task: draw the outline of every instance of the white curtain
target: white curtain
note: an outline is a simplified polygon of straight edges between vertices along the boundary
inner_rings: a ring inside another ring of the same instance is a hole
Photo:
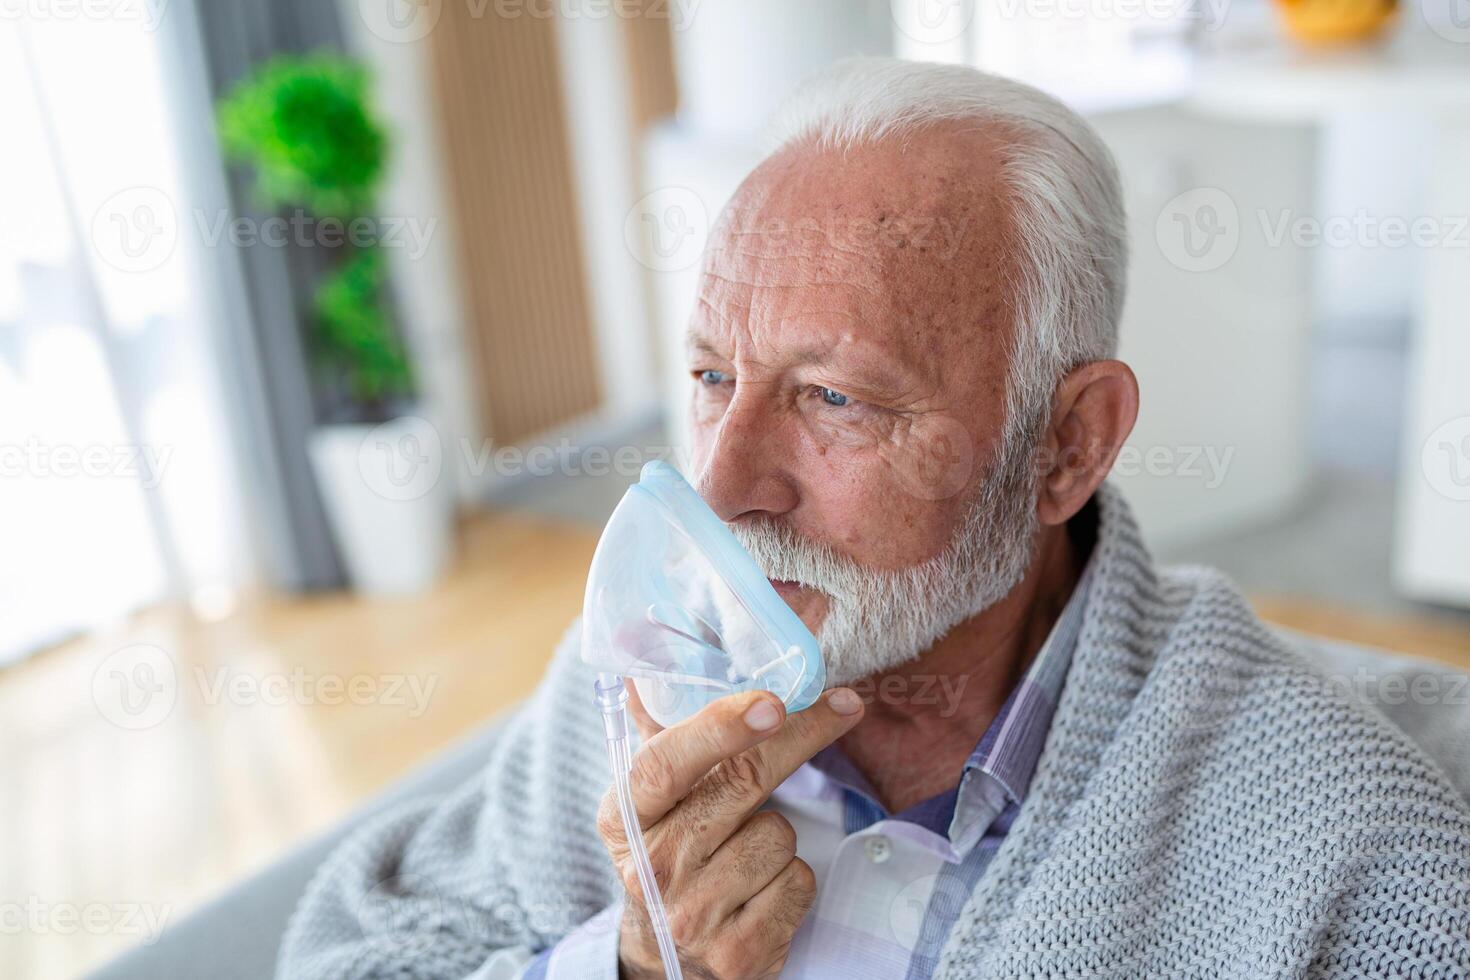
[[[145,4],[131,17],[49,18],[44,7],[20,20],[0,20],[0,122],[7,146],[0,156],[0,664],[164,598],[185,599],[206,616],[224,613],[249,567],[243,547],[234,457],[222,418],[213,328],[197,268],[212,216],[186,199],[180,174],[177,136],[163,81],[161,46],[173,35],[141,14],[169,9]]]

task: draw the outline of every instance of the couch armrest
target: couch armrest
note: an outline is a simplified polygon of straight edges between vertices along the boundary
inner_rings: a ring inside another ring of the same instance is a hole
[[[135,947],[91,975],[94,980],[155,980],[166,977],[210,976],[213,980],[259,980],[273,976],[278,948],[289,918],[311,877],[338,843],[366,820],[389,807],[416,796],[446,794],[473,777],[484,765],[504,720],[497,718],[387,789],[324,834],[294,849],[281,859],[165,929],[152,945]]]

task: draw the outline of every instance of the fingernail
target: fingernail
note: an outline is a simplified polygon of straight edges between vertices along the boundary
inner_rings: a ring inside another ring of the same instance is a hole
[[[830,693],[828,699],[829,704],[838,714],[849,715],[857,712],[862,707],[862,701],[855,691],[847,688],[838,688]]]
[[[763,698],[745,712],[743,717],[747,724],[755,731],[764,731],[775,727],[780,718],[780,714],[774,705],[768,700]]]

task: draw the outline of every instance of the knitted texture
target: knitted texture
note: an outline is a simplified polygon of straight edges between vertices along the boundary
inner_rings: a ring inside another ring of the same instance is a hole
[[[1379,713],[1345,696],[1315,665],[1260,623],[1228,580],[1206,569],[1156,569],[1120,494],[1104,487],[1092,589],[1074,659],[1024,806],[948,937],[937,977],[1470,977],[1470,809],[1431,760]],[[596,804],[609,785],[601,725],[592,703],[593,674],[579,662],[574,626],[535,696],[509,721],[483,776],[443,801],[410,804],[359,831],[324,864],[308,889],[282,943],[280,976],[295,980],[391,977],[437,980],[467,977],[498,947],[547,947],[615,899],[622,889],[594,831]]]

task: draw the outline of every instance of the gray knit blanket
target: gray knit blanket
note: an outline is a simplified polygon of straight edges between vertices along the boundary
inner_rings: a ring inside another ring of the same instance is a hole
[[[1102,489],[1095,575],[1074,660],[1025,804],[952,931],[938,967],[938,977],[1377,977],[1470,978],[1470,808],[1435,763],[1374,709],[1349,698],[1306,657],[1259,622],[1227,579],[1207,569],[1159,569],[1146,553],[1129,509],[1115,489]],[[609,782],[600,724],[592,702],[593,675],[580,662],[573,626],[536,694],[508,723],[482,775],[447,798],[406,805],[358,832],[321,866],[290,923],[280,955],[279,976],[293,980],[381,977],[463,980],[500,947],[545,948],[611,903],[621,888],[593,827],[596,807]]]

